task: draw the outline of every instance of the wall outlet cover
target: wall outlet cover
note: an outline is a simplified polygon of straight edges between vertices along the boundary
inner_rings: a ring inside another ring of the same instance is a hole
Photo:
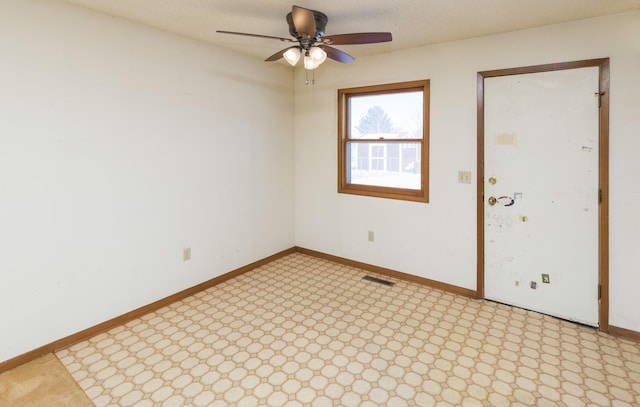
[[[540,276],[542,276],[542,283],[546,284],[550,284],[550,278],[549,274],[544,274],[544,273]]]
[[[533,281],[531,281],[530,284],[530,288],[535,290],[536,288],[537,290],[537,282]]]

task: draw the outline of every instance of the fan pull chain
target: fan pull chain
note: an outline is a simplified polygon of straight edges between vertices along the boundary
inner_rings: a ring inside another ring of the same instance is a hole
[[[309,71],[305,69],[305,85],[308,85],[309,83],[309,78],[308,73]],[[312,73],[312,82],[311,80],[312,85],[315,85],[315,70],[313,70]]]

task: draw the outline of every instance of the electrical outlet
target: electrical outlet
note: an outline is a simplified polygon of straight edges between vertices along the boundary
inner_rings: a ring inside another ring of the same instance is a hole
[[[191,259],[191,248],[184,248],[183,251],[183,261],[187,261]]]
[[[472,176],[470,171],[458,171],[458,183],[471,184],[472,180],[471,179]]]
[[[544,273],[540,276],[542,276],[542,283],[545,284],[550,284],[550,278],[549,274],[544,274]]]
[[[368,241],[370,242],[374,242],[375,238],[374,233],[374,231],[368,231]]]

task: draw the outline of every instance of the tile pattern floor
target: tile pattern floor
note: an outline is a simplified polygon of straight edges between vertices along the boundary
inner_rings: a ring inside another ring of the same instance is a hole
[[[490,302],[473,300],[402,280],[392,287],[363,280],[364,271],[297,253],[285,257],[56,354],[97,406],[527,406],[640,406],[640,344],[609,336],[589,328],[534,313]]]

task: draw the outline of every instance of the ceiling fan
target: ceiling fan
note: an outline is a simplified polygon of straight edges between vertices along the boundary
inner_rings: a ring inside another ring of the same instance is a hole
[[[276,61],[283,58],[292,65],[296,65],[302,55],[305,70],[315,70],[327,57],[342,63],[348,63],[356,60],[352,56],[331,46],[335,45],[343,45],[366,44],[388,42],[392,40],[392,33],[382,32],[354,33],[325,36],[325,28],[329,18],[322,12],[293,5],[291,12],[287,14],[286,19],[289,26],[289,32],[294,39],[265,35],[217,30],[218,33],[273,39],[285,42],[297,44],[281,50],[269,57],[264,61]]]

